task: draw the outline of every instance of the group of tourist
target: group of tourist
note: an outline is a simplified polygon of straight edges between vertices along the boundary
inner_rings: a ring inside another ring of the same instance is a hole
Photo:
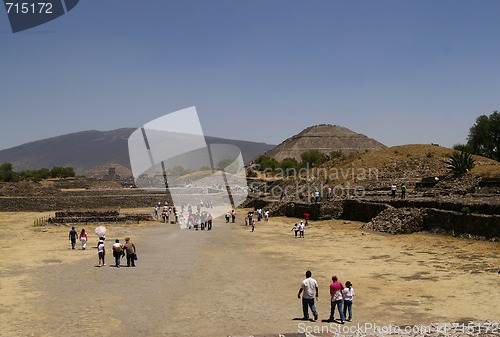
[[[126,257],[127,267],[135,267],[135,262],[138,258],[135,245],[131,241],[129,237],[126,237],[124,246],[121,244],[119,239],[116,239],[112,247],[113,256],[115,260],[115,266],[120,269],[121,263],[121,258]],[[100,237],[97,245],[98,253],[98,267],[105,266],[105,254],[106,252],[104,243],[105,239],[104,237]]]
[[[115,266],[120,269],[121,262],[121,258],[126,256],[127,267],[135,267],[135,262],[138,258],[135,245],[131,241],[129,237],[126,237],[124,245],[121,244],[119,239],[116,239],[112,247],[113,255],[115,262]],[[88,238],[85,229],[82,228],[79,236],[73,225],[69,233],[69,240],[71,241],[71,245],[72,249],[75,249],[77,238],[79,238],[82,246],[82,250],[86,250],[87,240]],[[105,243],[105,236],[101,236],[98,242],[96,247],[98,252],[98,267],[105,266],[105,257],[106,251],[104,241]]]
[[[153,219],[156,220],[160,220],[161,222],[168,223],[169,221],[173,221],[177,223],[179,219],[179,215],[175,207],[169,207],[168,203],[166,201],[160,214],[161,204],[159,201],[155,206],[153,210]]]
[[[82,229],[80,234],[77,233],[74,226],[72,226],[72,228],[69,233],[69,239],[71,242],[72,249],[74,250],[76,246],[76,242],[78,237],[81,243],[82,250],[86,250],[87,238],[87,234],[85,230],[86,229]]]
[[[263,218],[266,223],[269,219],[269,212],[270,211],[266,210],[265,211],[260,208],[258,208],[254,211],[250,211],[248,212],[246,217],[245,218],[245,226],[251,225],[251,231],[254,232],[255,230],[255,224],[254,213],[258,214],[257,215],[257,221],[260,222]]]
[[[345,286],[339,281],[337,276],[332,276],[332,282],[329,288],[329,291],[331,300],[329,321],[335,321],[334,314],[336,308],[338,309],[340,324],[344,324],[346,320],[351,321],[353,316],[352,313],[352,308],[353,298],[355,294],[351,281],[346,281]],[[300,299],[302,293],[302,298],[303,320],[309,320],[309,308],[310,308],[314,317],[314,321],[318,319],[318,313],[315,304],[315,299],[318,299],[319,294],[317,281],[313,279],[311,271],[306,271],[306,277],[301,283],[298,294],[298,298]]]
[[[227,212],[225,215],[226,224],[227,223],[231,222],[230,221],[230,219],[232,223],[235,223],[236,219],[236,213],[234,209],[230,212]]]
[[[189,229],[193,228],[196,230],[200,229],[201,230],[212,230],[213,219],[212,214],[206,211],[199,211],[195,213],[189,213],[188,217],[187,218],[187,223],[185,224]],[[182,222],[180,222],[180,225],[183,226],[185,221],[183,215],[182,218]]]
[[[293,232],[294,230],[294,236],[295,238],[300,237],[304,238],[305,225],[303,221],[299,221],[301,222],[299,224],[295,223],[292,229]]]
[[[213,208],[213,202],[206,202],[200,201],[200,203],[196,205],[196,209],[190,204],[182,204],[180,212],[175,207],[169,207],[167,202],[164,203],[163,210],[161,213],[161,222],[167,223],[170,222],[179,224],[181,227],[190,229],[193,228],[196,230],[212,230],[213,220],[212,214],[202,208]],[[158,220],[159,218],[159,212],[162,203],[158,202],[153,209],[153,219]],[[233,209],[232,213],[233,223],[236,213]],[[226,221],[228,219],[228,215],[226,215]]]
[[[392,198],[396,198],[397,188],[397,186],[395,182],[393,182],[391,186],[391,196]],[[406,197],[406,187],[405,183],[401,183],[401,199],[405,199]]]

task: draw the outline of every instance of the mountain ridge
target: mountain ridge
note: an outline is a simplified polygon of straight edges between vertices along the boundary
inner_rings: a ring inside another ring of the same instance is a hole
[[[107,131],[91,130],[80,131],[30,142],[0,151],[0,163],[8,162],[12,163],[15,171],[29,170],[43,168],[51,168],[55,166],[72,166],[77,174],[83,174],[105,165],[112,164],[117,164],[130,169],[130,163],[128,149],[128,138],[137,128],[120,128]],[[205,135],[205,139],[208,144],[231,144],[240,148],[244,161],[250,161],[260,154],[274,147],[275,145],[257,142],[227,139]]]

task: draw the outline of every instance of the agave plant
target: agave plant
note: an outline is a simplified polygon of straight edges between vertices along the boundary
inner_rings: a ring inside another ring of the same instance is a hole
[[[471,154],[461,151],[463,152],[456,152],[449,156],[446,162],[447,164],[447,168],[450,169],[453,174],[457,176],[463,175],[475,166],[475,162]]]

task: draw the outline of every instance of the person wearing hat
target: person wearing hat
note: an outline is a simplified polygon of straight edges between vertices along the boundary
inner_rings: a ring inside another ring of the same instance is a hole
[[[72,249],[74,250],[76,245],[76,242],[78,235],[76,231],[74,226],[72,226],[72,228],[69,233],[69,239],[71,242]]]
[[[126,253],[127,265],[127,267],[131,267],[129,266],[135,267],[135,260],[136,250],[135,245],[131,242],[129,237],[128,237],[126,238],[125,239],[125,244],[123,247]]]

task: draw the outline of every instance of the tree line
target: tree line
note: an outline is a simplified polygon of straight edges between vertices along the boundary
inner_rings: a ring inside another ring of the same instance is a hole
[[[310,168],[318,166],[329,160],[343,157],[342,151],[334,151],[329,154],[326,154],[317,149],[313,149],[302,152],[300,156],[301,160],[299,161],[294,158],[289,157],[285,158],[281,161],[279,161],[267,155],[260,155],[255,161],[256,169],[263,172],[271,172],[277,170],[281,170],[286,173],[289,169],[290,171],[308,167]]]
[[[493,159],[500,162],[500,112],[494,111],[490,116],[482,115],[477,118],[475,124],[470,129],[466,144],[456,144],[453,148],[456,150],[468,153],[479,155]]]
[[[60,178],[75,177],[75,170],[71,167],[62,167],[56,166],[51,169],[43,168],[35,170],[31,170],[16,172],[13,169],[13,165],[10,163],[4,163],[0,165],[0,182],[6,182],[29,181],[38,182],[45,179],[52,178]]]

